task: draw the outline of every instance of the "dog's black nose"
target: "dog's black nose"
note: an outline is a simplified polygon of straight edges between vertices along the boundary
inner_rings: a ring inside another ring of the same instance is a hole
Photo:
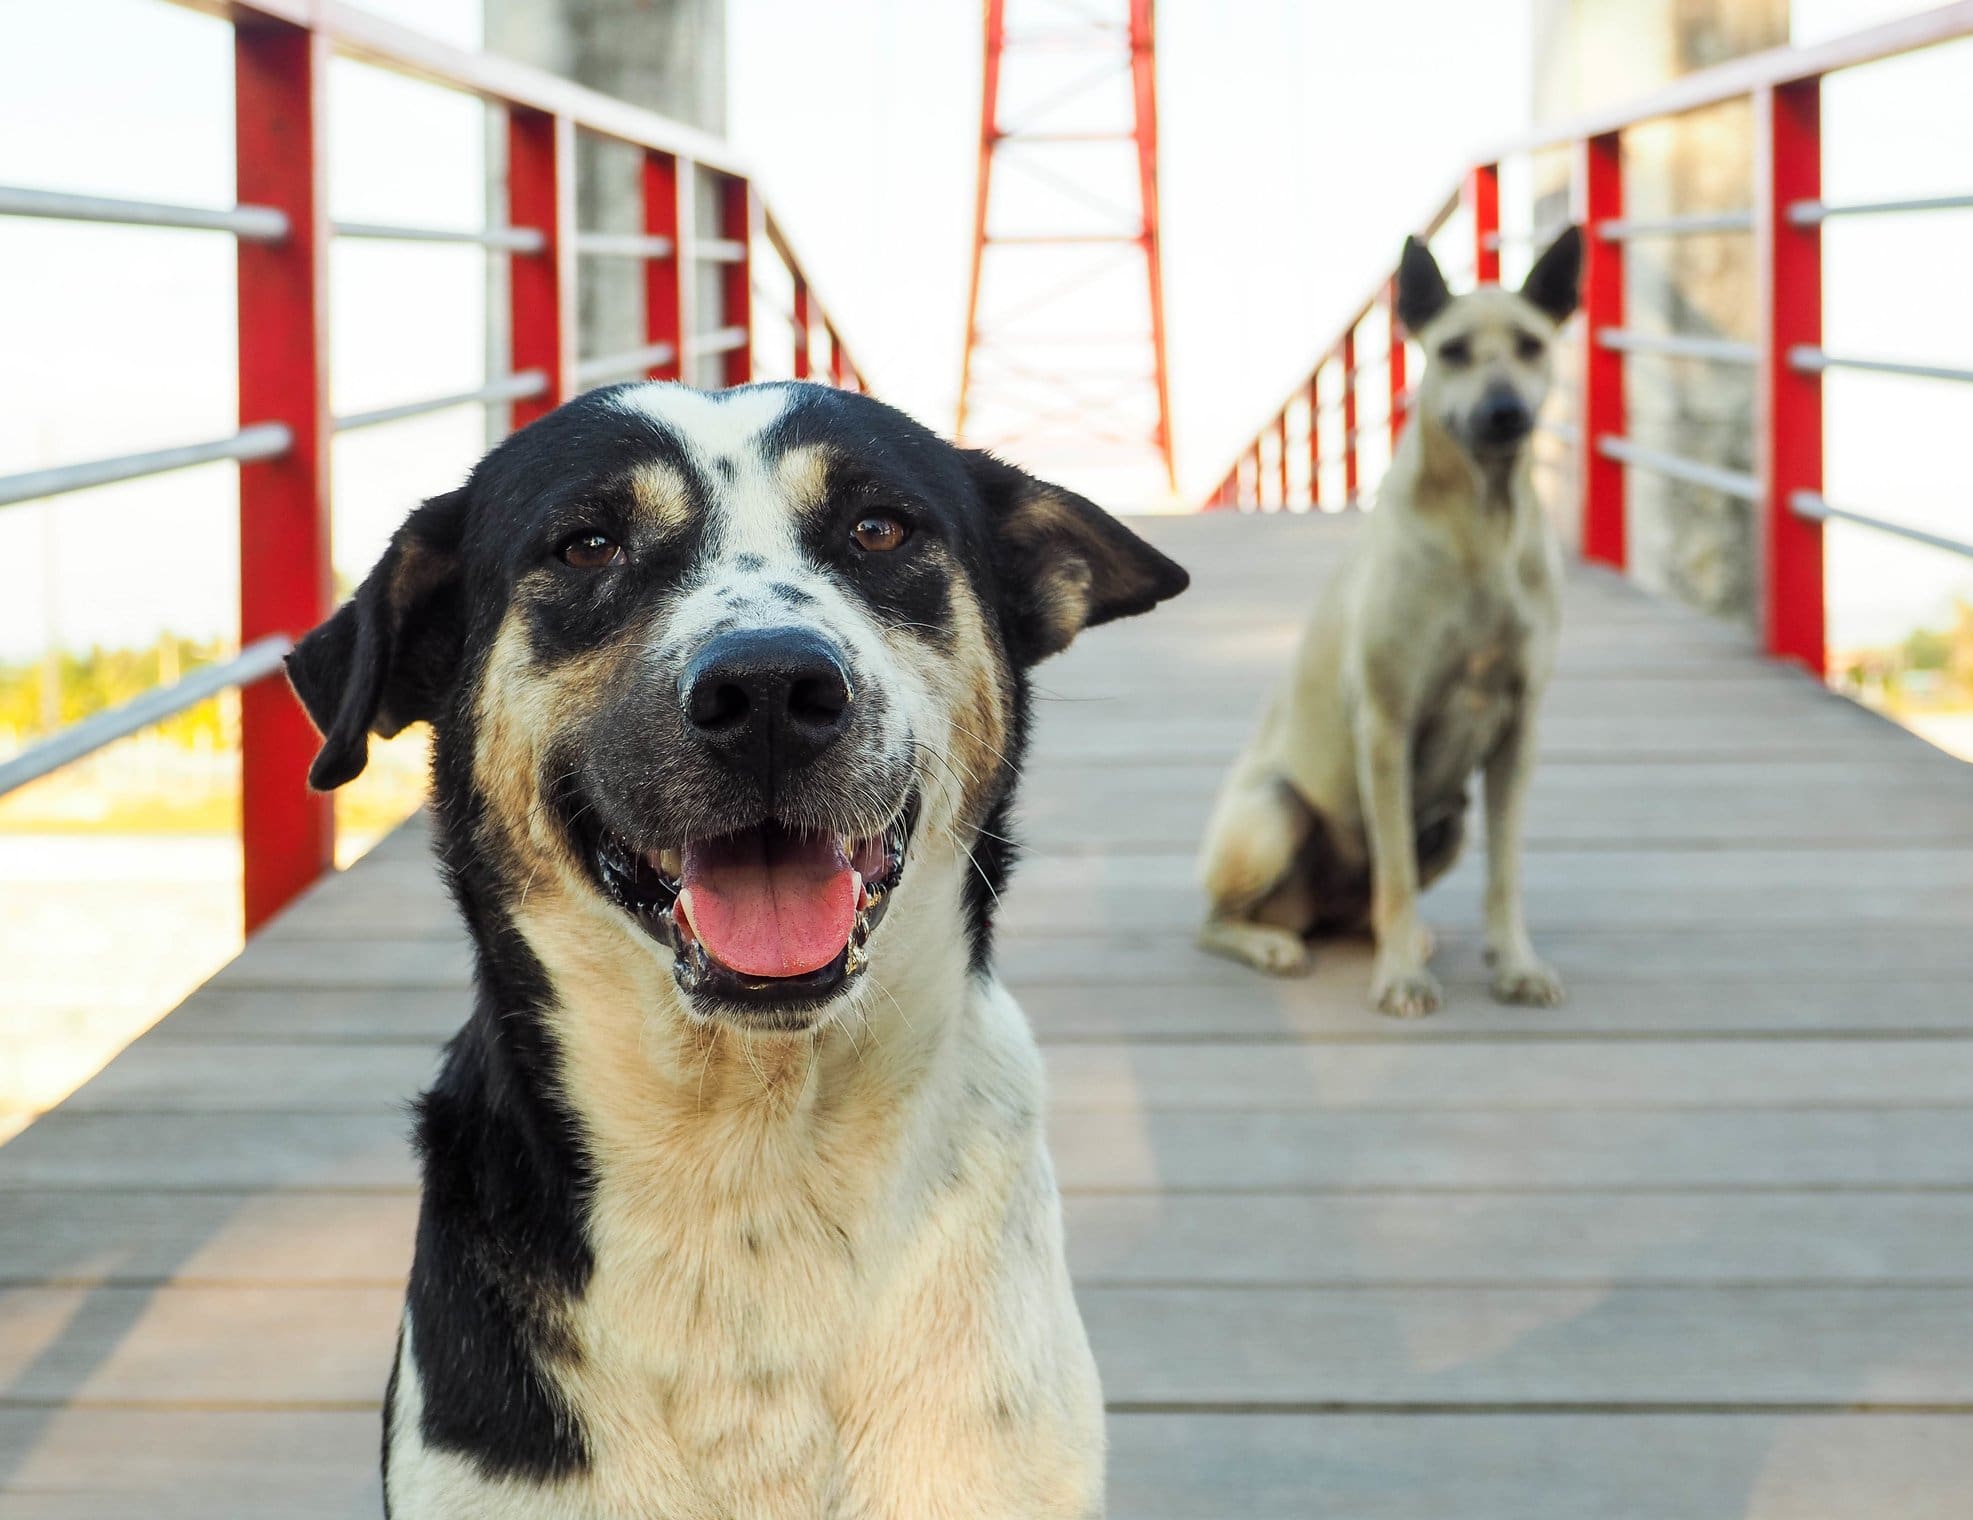
[[[1486,392],[1475,410],[1472,425],[1478,441],[1486,445],[1504,445],[1518,442],[1532,432],[1534,423],[1532,412],[1519,394],[1509,387],[1494,387]]]
[[[690,728],[736,763],[770,784],[780,774],[811,761],[838,739],[848,726],[853,696],[841,651],[824,636],[808,628],[766,628],[728,632],[711,639],[686,666],[681,682],[681,698]]]

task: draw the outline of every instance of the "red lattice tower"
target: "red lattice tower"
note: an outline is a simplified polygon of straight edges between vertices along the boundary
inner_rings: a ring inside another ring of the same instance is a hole
[[[974,245],[957,430],[961,438],[1116,505],[1150,505],[1175,492],[1159,238],[1153,0],[985,0],[984,79]]]

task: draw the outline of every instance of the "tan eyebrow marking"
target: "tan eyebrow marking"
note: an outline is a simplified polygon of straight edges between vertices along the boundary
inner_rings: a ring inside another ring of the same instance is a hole
[[[780,457],[776,467],[776,479],[791,507],[799,511],[809,510],[820,505],[827,497],[831,467],[834,461],[834,452],[826,446],[818,444],[803,444],[789,450]]]
[[[629,479],[629,491],[636,510],[663,530],[674,530],[686,525],[691,515],[692,499],[688,481],[681,471],[669,463],[651,462],[638,466]]]

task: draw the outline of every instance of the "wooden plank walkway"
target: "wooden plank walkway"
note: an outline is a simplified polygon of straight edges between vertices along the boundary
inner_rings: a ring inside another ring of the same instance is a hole
[[[1190,858],[1212,789],[1350,527],[1336,521],[1216,518],[1152,522],[1149,532],[1196,571],[1197,590],[1154,618],[1102,630],[1052,667],[1026,797],[1031,856],[1008,898],[1003,963],[1046,1045],[1073,1264],[1112,1405],[1112,1513],[1118,1520],[1555,1519],[1965,1520],[1973,1493],[1973,771],[1749,653],[1745,640],[1594,572],[1576,574],[1531,816],[1528,880],[1536,939],[1571,980],[1561,1011],[1501,1009],[1485,997],[1477,855],[1427,898],[1450,1005],[1421,1023],[1384,1022],[1366,1009],[1367,947],[1329,947],[1307,981],[1276,984],[1195,952]],[[413,826],[319,890],[73,1100],[0,1150],[0,1520],[374,1516],[376,1419],[415,1206],[403,1108],[462,1009],[466,958]]]

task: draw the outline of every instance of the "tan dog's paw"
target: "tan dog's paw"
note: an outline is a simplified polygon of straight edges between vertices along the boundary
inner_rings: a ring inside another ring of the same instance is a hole
[[[1373,1006],[1382,1015],[1397,1018],[1418,1018],[1434,1013],[1443,1003],[1442,984],[1428,971],[1421,967],[1415,970],[1381,973],[1374,979],[1371,996]]]
[[[1495,973],[1491,987],[1492,996],[1501,1003],[1539,1007],[1557,1007],[1565,1000],[1565,990],[1561,977],[1555,970],[1539,960],[1531,960],[1502,966]]]
[[[1305,975],[1312,967],[1312,957],[1308,944],[1298,936],[1277,927],[1226,920],[1211,920],[1202,927],[1197,941],[1203,949],[1241,962],[1265,973],[1284,977]]]

